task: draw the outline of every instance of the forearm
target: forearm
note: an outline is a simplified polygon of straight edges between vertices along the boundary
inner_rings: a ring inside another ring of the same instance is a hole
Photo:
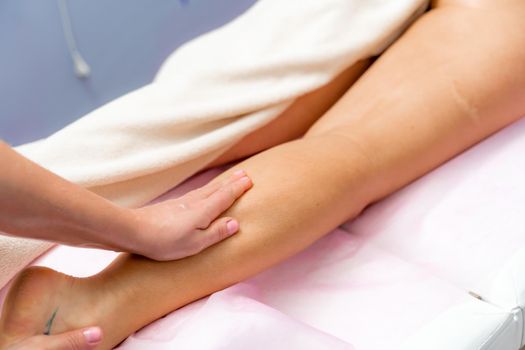
[[[94,194],[57,176],[24,158],[4,143],[0,143],[0,160],[3,166],[0,175],[0,230],[8,234],[31,238],[50,240],[67,244],[88,245],[108,244],[115,247],[118,243],[114,238],[118,236],[130,236],[133,231],[131,226],[132,222],[129,212]]]

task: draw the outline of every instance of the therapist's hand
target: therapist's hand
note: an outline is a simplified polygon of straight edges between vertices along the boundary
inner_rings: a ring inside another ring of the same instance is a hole
[[[84,329],[72,331],[56,335],[39,335],[30,337],[7,347],[5,350],[85,350],[95,349],[102,339],[102,333],[99,327],[93,327]]]
[[[156,260],[163,261],[179,259],[195,254],[237,232],[240,224],[234,219],[229,217],[216,218],[226,210],[246,191],[252,186],[252,182],[241,169],[222,182],[212,182],[181,197],[176,199],[133,210],[137,230],[136,239],[131,241],[134,246],[126,247],[128,251]]]
[[[0,164],[3,168],[0,172],[0,231],[10,235],[39,239],[76,246],[99,248],[134,253],[158,260],[170,260],[179,259],[199,252],[236,232],[239,227],[238,222],[230,218],[216,218],[225,211],[246,191],[252,186],[251,181],[243,171],[238,171],[222,182],[216,180],[205,186],[176,199],[138,209],[130,209],[121,207],[92,192],[65,180],[25,158],[0,141]]]

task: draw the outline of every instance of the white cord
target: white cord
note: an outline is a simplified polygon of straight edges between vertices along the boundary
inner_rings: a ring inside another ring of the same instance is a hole
[[[63,30],[69,53],[72,59],[74,66],[76,76],[81,79],[85,79],[89,77],[91,69],[80,53],[77,47],[73,32],[70,18],[69,13],[67,6],[66,0],[56,0],[59,8],[62,25]]]

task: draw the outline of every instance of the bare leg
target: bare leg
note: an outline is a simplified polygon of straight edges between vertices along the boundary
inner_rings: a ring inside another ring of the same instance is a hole
[[[311,126],[344,94],[364,72],[370,66],[371,58],[357,63],[344,71],[331,82],[326,85],[299,98],[279,116],[267,125],[249,134],[233,147],[209,165],[210,168],[247,157],[277,145],[302,137]]]
[[[417,22],[314,127],[303,139],[276,147],[255,156],[239,165],[251,175],[255,186],[228,214],[239,218],[243,226],[239,234],[193,257],[170,263],[157,263],[135,256],[123,255],[102,273],[88,279],[72,279],[47,271],[28,271],[19,279],[10,295],[0,328],[5,337],[17,338],[40,330],[52,311],[59,306],[55,331],[94,324],[100,324],[106,331],[105,349],[115,345],[134,330],[172,310],[254,274],[301,250],[347,218],[357,215],[367,204],[397,189],[525,113],[525,53],[521,45],[525,40],[525,4],[521,1],[502,3],[496,0],[492,4],[476,9],[451,4],[432,11]],[[45,283],[52,292],[42,293],[44,307],[30,303],[23,293]],[[27,320],[43,322],[28,330]],[[89,314],[83,313],[85,303],[90,305]],[[50,289],[48,280],[53,280],[54,286]]]

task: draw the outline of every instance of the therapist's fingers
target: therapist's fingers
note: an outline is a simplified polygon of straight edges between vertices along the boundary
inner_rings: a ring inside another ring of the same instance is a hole
[[[234,219],[228,217],[224,217],[216,220],[205,230],[200,230],[195,234],[196,240],[197,238],[196,251],[193,253],[197,253],[215,244],[236,233],[239,229],[239,223]]]
[[[102,338],[102,332],[100,328],[97,327],[87,328],[87,329],[72,331],[58,335],[48,336],[50,338],[47,349],[52,350],[90,350],[95,348],[101,342]]]
[[[193,191],[196,197],[201,199],[206,198],[222,188],[226,188],[233,185],[243,177],[246,176],[246,172],[243,170],[238,170],[233,173],[226,179],[221,181],[212,181],[200,188]]]
[[[23,341],[7,349],[10,350],[28,350],[32,349],[49,350],[88,350],[95,349],[97,345],[99,345],[102,339],[102,332],[100,328],[96,327],[93,327],[84,329],[72,331],[56,335],[49,336],[45,335],[34,336]]]
[[[226,186],[222,187],[213,193],[208,197],[202,200],[200,204],[193,209],[198,212],[197,219],[198,217],[198,228],[204,229],[208,227],[212,221],[216,219],[219,215],[225,211],[245,192],[252,187],[252,182],[250,178],[246,176],[244,176]]]

